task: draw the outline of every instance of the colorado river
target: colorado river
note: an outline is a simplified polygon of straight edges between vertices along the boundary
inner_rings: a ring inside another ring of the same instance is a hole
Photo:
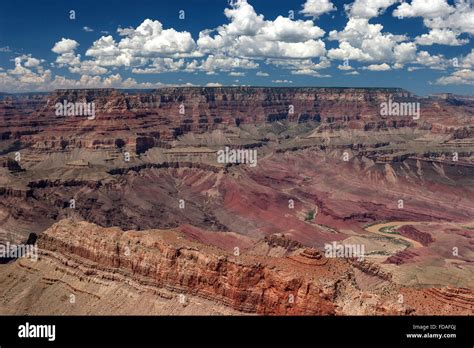
[[[423,223],[421,222],[399,221],[394,221],[372,225],[365,228],[366,231],[380,235],[394,238],[398,239],[402,239],[410,243],[413,247],[418,248],[424,247],[423,245],[417,241],[406,237],[399,234],[382,232],[380,230],[385,227],[394,227],[394,229],[406,225],[418,225]]]

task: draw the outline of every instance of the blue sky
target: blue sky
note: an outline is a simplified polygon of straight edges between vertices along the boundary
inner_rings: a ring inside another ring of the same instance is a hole
[[[188,85],[325,86],[402,87],[421,95],[439,92],[473,94],[474,72],[474,55],[472,39],[474,32],[474,11],[469,1],[425,0],[365,0],[343,1],[319,0],[233,0],[231,4],[225,0],[162,0],[112,1],[108,0],[54,1],[17,1],[3,0],[0,6],[0,90],[5,92],[51,90],[57,88],[113,87],[120,88],[154,88],[167,85]],[[71,19],[71,9],[75,18]]]

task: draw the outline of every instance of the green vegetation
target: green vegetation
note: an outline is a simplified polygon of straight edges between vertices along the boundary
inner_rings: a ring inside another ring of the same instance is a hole
[[[382,228],[381,227],[380,232],[384,233],[395,234],[399,235],[401,233],[399,233],[394,230],[395,226],[387,226]]]
[[[310,221],[314,220],[315,216],[315,210],[311,210],[307,212],[307,216],[305,217],[305,221]]]
[[[392,254],[386,251],[373,251],[371,252],[366,253],[366,256],[374,255],[378,255],[389,256]]]
[[[377,221],[364,225],[364,227],[362,228],[366,229],[372,226],[387,222],[389,221],[381,220],[383,221]]]

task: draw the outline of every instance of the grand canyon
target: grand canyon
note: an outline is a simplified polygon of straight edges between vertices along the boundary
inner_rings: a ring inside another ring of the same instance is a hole
[[[0,314],[193,315],[472,315],[474,308],[474,97],[445,94],[420,97],[403,88],[238,87],[167,87],[145,90],[103,88],[93,89],[59,89],[52,92],[0,93],[0,245],[36,245],[38,252],[37,259],[26,257],[3,259],[0,265]],[[95,117],[58,115],[57,104],[94,103]],[[381,115],[381,105],[386,102],[419,105],[419,118],[411,114]],[[256,153],[256,163],[218,160],[220,150]],[[358,254],[328,253],[330,249],[350,251],[357,246]]]

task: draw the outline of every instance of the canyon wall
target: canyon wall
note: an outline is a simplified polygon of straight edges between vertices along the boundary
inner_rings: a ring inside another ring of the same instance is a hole
[[[162,141],[170,140],[188,132],[200,133],[215,129],[225,129],[226,127],[286,120],[298,122],[316,121],[326,125],[327,129],[367,129],[410,126],[418,125],[411,118],[403,117],[389,121],[379,118],[380,103],[391,99],[395,101],[413,101],[418,99],[405,90],[394,88],[269,88],[247,87],[219,87],[215,88],[182,87],[178,88],[162,88],[150,91],[132,91],[108,89],[58,90],[50,94],[4,97],[0,102],[0,137],[13,143],[18,142],[17,147],[31,145],[40,150],[72,148],[115,148],[118,141],[140,153],[150,147],[159,146]],[[83,116],[55,116],[55,104],[65,102],[95,102],[96,119],[90,120]]]

